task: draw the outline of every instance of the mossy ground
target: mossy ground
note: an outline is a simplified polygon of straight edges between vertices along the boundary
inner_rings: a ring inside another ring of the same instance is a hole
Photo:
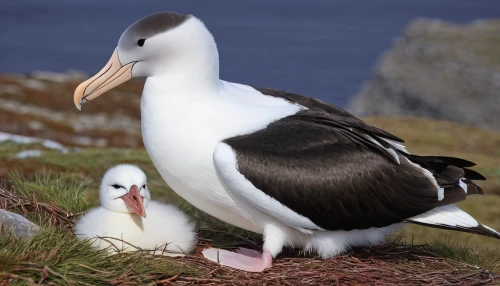
[[[1,207],[11,211],[19,212],[42,226],[42,230],[32,238],[20,240],[4,231],[0,236],[0,284],[25,285],[45,284],[50,285],[167,285],[171,284],[188,285],[196,284],[211,285],[329,285],[333,284],[352,285],[380,284],[405,285],[426,283],[443,284],[484,285],[499,280],[500,253],[479,253],[474,249],[461,245],[450,240],[437,240],[426,246],[406,245],[401,243],[401,236],[390,237],[388,243],[380,246],[359,248],[329,260],[321,260],[294,249],[287,249],[275,260],[273,268],[262,273],[247,273],[222,267],[207,261],[200,255],[200,251],[208,246],[225,248],[244,247],[258,249],[261,243],[260,236],[220,223],[211,224],[210,229],[199,229],[199,245],[193,254],[183,258],[153,256],[140,251],[128,254],[108,255],[106,251],[96,251],[91,246],[90,241],[77,239],[71,229],[75,221],[91,205],[83,195],[86,191],[87,182],[79,183],[76,176],[70,173],[56,174],[46,172],[29,179],[14,173],[11,183],[3,180],[0,185]]]
[[[37,144],[19,144],[4,141],[0,146],[0,176],[9,178],[15,187],[17,196],[56,207],[77,217],[80,213],[98,204],[98,189],[101,177],[108,168],[119,163],[137,164],[148,174],[148,183],[154,199],[172,202],[181,205],[203,229],[200,233],[200,246],[192,257],[181,259],[153,257],[143,253],[109,257],[106,253],[92,250],[88,242],[75,239],[70,227],[61,227],[60,223],[49,222],[35,211],[18,211],[43,227],[43,231],[32,239],[20,241],[8,236],[2,236],[0,244],[0,277],[19,284],[44,282],[48,284],[153,283],[164,280],[179,283],[195,283],[200,282],[217,284],[234,283],[228,277],[238,277],[239,284],[277,281],[290,283],[339,281],[348,284],[352,282],[364,283],[379,281],[390,272],[405,276],[410,272],[416,273],[415,265],[423,265],[429,268],[419,270],[422,277],[427,273],[436,279],[449,282],[462,274],[477,280],[493,282],[500,266],[499,241],[490,238],[410,225],[398,238],[397,243],[377,248],[367,248],[358,250],[330,261],[323,261],[309,257],[292,250],[287,250],[277,261],[271,272],[247,275],[241,272],[224,269],[203,260],[199,255],[199,250],[208,244],[217,247],[232,247],[243,246],[256,248],[260,247],[260,236],[227,225],[196,210],[172,191],[164,182],[152,164],[145,150],[121,148],[84,148],[64,154]],[[407,148],[412,152],[427,155],[435,154],[462,157],[479,163],[475,169],[485,174],[489,180],[480,184],[485,189],[485,196],[470,197],[459,206],[487,225],[500,230],[500,176],[494,172],[500,168],[500,135],[493,132],[445,122],[408,118],[389,119],[377,118],[366,120],[407,140]],[[44,151],[40,157],[20,159],[14,157],[19,151],[35,149]],[[353,278],[352,271],[357,268],[378,268],[384,275],[375,272]],[[388,281],[424,282],[411,275],[404,278],[387,277]],[[482,272],[468,264],[475,265],[487,270]],[[440,264],[453,265],[455,270],[448,269]],[[425,247],[404,245],[411,245],[429,244]]]

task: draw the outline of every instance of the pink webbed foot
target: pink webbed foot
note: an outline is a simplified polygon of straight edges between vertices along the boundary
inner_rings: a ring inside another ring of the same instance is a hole
[[[239,248],[236,253],[220,249],[210,248],[202,251],[204,257],[221,265],[245,271],[252,272],[261,272],[268,268],[272,267],[272,255],[268,250],[264,249],[264,251],[261,255],[258,251],[244,248]]]
[[[245,248],[240,248],[236,249],[236,252],[243,255],[255,258],[261,258],[262,254],[262,253],[256,250]]]

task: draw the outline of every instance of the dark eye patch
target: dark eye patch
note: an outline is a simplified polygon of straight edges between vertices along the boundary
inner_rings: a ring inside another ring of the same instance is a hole
[[[143,46],[146,40],[147,39],[140,39],[137,41],[137,45],[141,47]]]
[[[143,185],[141,188],[145,189],[146,187],[146,185]]]
[[[123,186],[116,184],[112,185],[112,187],[116,188],[114,189],[125,188]]]

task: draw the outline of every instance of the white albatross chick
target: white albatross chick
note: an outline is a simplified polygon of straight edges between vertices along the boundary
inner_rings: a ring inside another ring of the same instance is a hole
[[[101,206],[91,210],[80,219],[76,225],[76,233],[79,238],[95,238],[92,245],[99,249],[107,248],[111,252],[123,251],[128,252],[135,251],[139,249],[148,250],[155,254],[161,254],[169,256],[181,256],[192,251],[196,244],[196,236],[195,225],[191,223],[187,215],[174,206],[151,200],[151,196],[147,186],[147,179],[145,173],[137,166],[121,164],[111,168],[104,175],[100,188],[100,196]]]

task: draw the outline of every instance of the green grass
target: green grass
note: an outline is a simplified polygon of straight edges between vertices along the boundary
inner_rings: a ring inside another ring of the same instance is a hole
[[[168,257],[154,257],[142,252],[128,254],[108,255],[106,250],[97,251],[92,248],[90,241],[77,239],[70,231],[57,228],[46,228],[30,239],[19,240],[9,235],[0,235],[0,280],[12,279],[12,285],[22,285],[42,282],[57,285],[122,285],[126,283],[140,285],[167,278],[179,273],[196,274],[196,269],[183,265]]]
[[[483,223],[496,229],[500,229],[500,178],[495,170],[500,169],[500,133],[490,131],[458,124],[425,119],[407,118],[369,118],[366,122],[373,124],[405,139],[409,151],[419,154],[432,155],[456,156],[476,162],[478,166],[473,169],[486,174],[488,181],[478,182],[485,192],[485,196],[472,196],[458,205]],[[154,199],[182,204],[185,210],[192,214],[202,227],[209,227],[220,222],[195,209],[176,194],[165,183],[153,165],[144,149],[110,148],[84,148],[79,152],[72,152],[65,154],[51,150],[46,150],[42,156],[37,158],[18,159],[12,158],[14,153],[27,149],[39,148],[35,145],[26,146],[10,143],[0,143],[0,160],[5,162],[5,172],[16,170],[22,171],[27,176],[32,178],[41,168],[49,169],[56,174],[60,172],[71,174],[82,181],[87,180],[89,185],[85,196],[91,205],[98,205],[98,189],[102,175],[107,169],[116,164],[123,163],[136,164],[144,170],[148,177],[148,184]],[[430,243],[434,238],[452,234],[453,232],[412,225],[407,228],[406,232],[414,237],[418,243]],[[461,242],[473,247],[477,246],[494,248],[500,245],[497,240],[476,235],[460,234],[459,238]],[[1,158],[5,154],[11,154],[10,157]],[[0,175],[2,167],[0,163]]]
[[[96,250],[91,247],[90,241],[77,239],[71,229],[59,227],[53,224],[44,223],[33,219],[42,226],[42,231],[32,238],[21,240],[5,234],[0,236],[0,280],[9,280],[14,285],[21,285],[37,283],[60,285],[96,285],[153,284],[179,274],[189,277],[199,277],[200,273],[199,264],[191,264],[190,260],[178,260],[173,258],[152,256],[142,252],[127,254],[110,255],[104,250]],[[82,212],[97,204],[97,201],[85,195],[87,192],[96,193],[101,174],[99,170],[105,166],[101,160],[79,160],[69,157],[65,162],[76,167],[71,171],[60,173],[48,170],[52,165],[46,165],[47,171],[39,171],[32,174],[22,174],[18,172],[10,172],[10,180],[16,187],[16,195],[59,207],[69,212]],[[189,204],[181,200],[181,207],[194,217],[199,225],[211,228],[203,231],[202,242],[208,243],[213,247],[230,248],[246,245],[261,246],[261,236],[226,224],[196,210]],[[468,264],[475,265],[493,272],[499,270],[500,253],[493,251],[489,253],[477,251],[477,246],[469,246],[459,241],[432,239],[426,249],[440,256]],[[134,158],[155,177],[154,168],[146,163],[140,150],[128,150],[123,157]],[[105,149],[91,149],[65,156],[104,156]],[[171,190],[158,184],[155,188],[155,194],[162,191],[171,192]],[[50,161],[60,155],[49,151]],[[120,154],[117,149],[112,156]],[[112,160],[119,161],[119,157]],[[421,242],[417,239],[413,243]],[[45,161],[43,157],[38,159]]]
[[[43,220],[51,216],[46,214],[37,216],[36,211],[31,210],[23,215],[42,226],[42,230],[30,239],[17,239],[7,231],[0,231],[0,286],[2,281],[9,281],[14,285],[22,285],[40,283],[59,285],[117,285],[130,284],[134,285],[153,284],[177,275],[198,276],[201,270],[189,260],[180,260],[168,257],[155,256],[139,251],[132,253],[111,255],[105,250],[95,250],[91,245],[92,240],[77,239],[71,228]],[[31,175],[24,175],[19,172],[11,172],[9,179],[15,188],[15,194],[34,203],[44,203],[75,213],[86,211],[96,204],[84,195],[92,184],[91,180],[71,172],[57,174],[50,171],[41,171]],[[261,236],[224,223],[196,212],[192,206],[185,202],[179,206],[198,219],[200,226],[201,220],[212,229],[204,231],[204,241],[209,241],[215,247],[233,248],[245,244],[258,245]]]
[[[35,144],[25,145],[3,142],[0,146],[0,177],[7,174],[16,187],[19,195],[57,206],[71,213],[77,213],[98,205],[98,189],[102,176],[107,169],[116,164],[129,163],[137,165],[145,171],[153,199],[175,203],[192,216],[200,227],[213,229],[204,233],[204,240],[215,247],[230,248],[240,245],[241,240],[250,245],[261,245],[261,236],[226,224],[197,210],[172,191],[165,183],[151,162],[145,150],[121,148],[84,148],[80,151],[64,154]],[[192,273],[195,269],[179,264],[175,260],[154,258],[142,253],[112,257],[101,251],[94,251],[88,242],[76,239],[70,230],[45,223],[35,216],[28,214],[28,218],[40,224],[44,230],[34,238],[27,240],[18,240],[3,235],[0,242],[0,273],[1,277],[18,277],[15,283],[23,283],[22,279],[27,278],[37,282],[49,273],[46,281],[58,284],[75,284],[77,279],[90,284],[147,283],[167,278],[181,271]],[[486,196],[472,196],[458,205],[483,223],[496,229],[500,229],[500,177],[493,171],[500,167],[500,134],[493,132],[451,123],[409,118],[402,118],[397,121],[380,118],[367,121],[404,138],[409,151],[430,156],[434,154],[462,157],[479,163],[475,170],[484,172],[489,181],[479,183],[485,191]],[[500,241],[491,238],[413,225],[408,225],[405,231],[406,239],[417,245],[428,244],[428,250],[440,256],[485,268],[491,271],[498,271]],[[13,157],[17,152],[29,149],[45,150],[41,157],[18,159]],[[235,233],[239,241],[234,241]]]
[[[467,239],[462,235],[465,233],[455,232],[451,232],[438,229],[433,229],[441,233],[441,235],[429,237],[422,241],[421,236],[410,230],[415,225],[410,224],[406,231],[398,231],[386,238],[386,242],[393,245],[423,246],[426,251],[441,257],[482,268],[494,273],[500,273],[500,246],[497,242],[495,249],[484,245],[469,246]]]
[[[500,253],[499,249],[481,249],[469,247],[467,244],[462,244],[459,240],[453,239],[449,236],[447,236],[442,239],[435,239],[427,245],[427,249],[431,252],[442,257],[480,267],[488,270],[492,272],[496,272],[500,271]]]
[[[9,175],[9,179],[16,187],[17,194],[25,198],[34,198],[39,202],[47,203],[61,208],[71,213],[79,213],[89,209],[91,204],[84,199],[88,187],[91,182],[87,179],[83,179],[74,174],[68,173],[64,173],[56,174],[46,171],[41,173],[37,173],[32,180],[27,179],[24,175],[19,172],[15,172]]]
[[[105,250],[95,250],[91,245],[91,240],[78,239],[71,229],[43,220],[48,218],[47,214],[43,216],[31,211],[24,215],[42,226],[42,230],[32,238],[26,239],[18,239],[4,231],[0,236],[0,280],[11,280],[13,285],[23,285],[43,282],[47,284],[62,285],[103,285],[144,284],[168,278],[180,273],[191,275],[196,275],[197,269],[172,258],[153,256],[140,251],[126,254],[111,255]],[[37,203],[45,203],[49,205],[58,207],[68,212],[77,213],[85,211],[92,207],[94,203],[89,202],[85,195],[92,181],[73,173],[68,172],[58,174],[48,171],[42,171],[28,177],[18,172],[11,172],[9,179],[15,186],[16,195]]]

